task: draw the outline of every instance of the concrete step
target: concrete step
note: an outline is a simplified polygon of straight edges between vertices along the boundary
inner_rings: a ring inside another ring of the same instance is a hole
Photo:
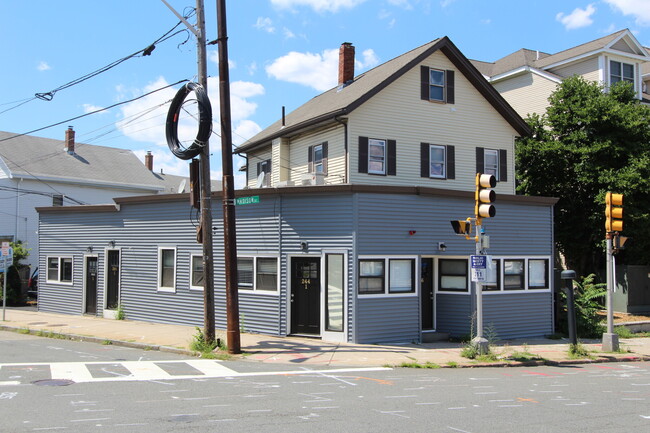
[[[423,332],[422,335],[422,342],[424,343],[428,343],[440,341],[445,341],[449,339],[449,334],[444,332]]]

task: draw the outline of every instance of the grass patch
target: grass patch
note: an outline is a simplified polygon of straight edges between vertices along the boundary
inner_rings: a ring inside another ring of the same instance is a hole
[[[230,359],[230,355],[226,353],[227,348],[220,338],[217,338],[216,341],[207,341],[203,332],[199,327],[196,327],[196,331],[190,344],[190,349],[202,358],[225,360]],[[219,348],[219,353],[214,351]]]
[[[508,360],[523,362],[533,361],[544,360],[544,358],[526,351],[514,351],[509,357],[508,355]]]
[[[115,319],[118,320],[125,320],[126,317],[125,312],[122,305],[118,303],[118,307],[115,314]]]
[[[446,363],[447,366],[451,368],[456,368],[458,367],[458,363],[454,361],[450,361]]]
[[[428,361],[424,363],[424,364],[416,362],[405,362],[401,363],[398,367],[405,368],[412,368],[433,369],[437,369],[441,368],[441,366],[435,363],[433,363]]]
[[[107,339],[102,341],[102,345],[112,345],[112,341]]]
[[[568,354],[570,359],[577,359],[586,358],[593,359],[593,357],[589,351],[580,343],[575,344],[571,344],[569,347]]]
[[[495,362],[499,361],[498,355],[491,351],[487,353],[482,355],[477,355],[474,359],[479,362]]]
[[[30,330],[27,328],[21,328],[17,330],[17,333],[22,334],[30,334]]]
[[[635,333],[630,330],[630,329],[623,325],[619,326],[614,327],[614,333],[616,333],[617,334],[619,338],[633,338],[646,337],[650,337],[650,332],[641,332]]]

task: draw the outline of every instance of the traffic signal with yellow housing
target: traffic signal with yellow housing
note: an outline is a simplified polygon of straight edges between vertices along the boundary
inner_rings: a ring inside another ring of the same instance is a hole
[[[605,197],[606,207],[605,216],[606,214],[606,232],[619,232],[623,230],[623,194],[619,194],[607,192]]]
[[[496,199],[496,194],[493,189],[496,185],[497,181],[494,175],[477,173],[476,178],[475,205],[475,216],[478,224],[480,224],[481,218],[485,218],[494,217],[496,213],[496,209],[492,204]]]

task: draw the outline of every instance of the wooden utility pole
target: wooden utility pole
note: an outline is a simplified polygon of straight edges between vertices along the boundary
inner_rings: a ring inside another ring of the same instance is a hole
[[[226,290],[227,338],[228,353],[235,354],[241,353],[239,322],[236,235],[234,180],[233,174],[230,93],[227,39],[226,12],[225,0],[217,0],[218,44],[219,81],[222,160],[223,183],[222,188],[224,231],[224,247]]]

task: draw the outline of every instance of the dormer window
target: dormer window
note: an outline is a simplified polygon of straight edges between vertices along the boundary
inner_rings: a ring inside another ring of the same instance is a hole
[[[454,80],[454,71],[450,70],[444,70],[432,68],[425,66],[421,66],[421,99],[434,102],[439,102],[451,104],[454,104],[455,100]]]
[[[634,84],[634,65],[620,62],[616,61],[610,61],[610,86],[620,81],[626,81]]]

